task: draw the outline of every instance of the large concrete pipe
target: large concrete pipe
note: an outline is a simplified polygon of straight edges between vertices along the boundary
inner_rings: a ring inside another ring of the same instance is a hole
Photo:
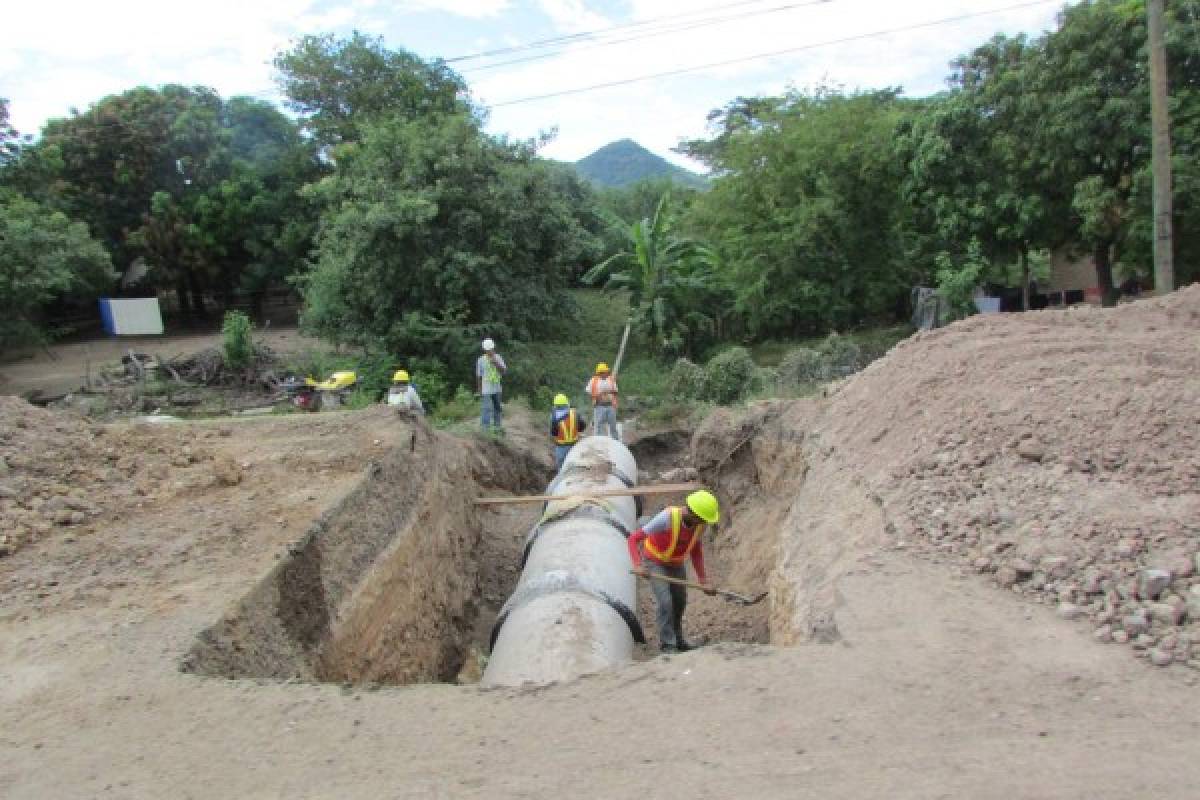
[[[501,611],[492,634],[492,653],[482,679],[482,685],[509,686],[527,683],[544,684],[624,665],[632,660],[633,641],[645,641],[635,613],[636,587],[630,568],[626,539],[636,526],[636,502],[631,496],[582,501],[569,496],[634,485],[637,465],[628,449],[612,438],[594,436],[582,440],[571,451],[548,493],[565,498],[547,503],[543,517],[527,539],[522,575],[517,586]]]

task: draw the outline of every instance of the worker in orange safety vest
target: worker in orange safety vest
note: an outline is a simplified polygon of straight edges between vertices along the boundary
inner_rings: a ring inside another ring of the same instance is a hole
[[[566,395],[560,393],[554,397],[551,418],[551,433],[555,442],[555,453],[556,467],[561,470],[566,457],[578,440],[579,435],[587,426],[586,422],[579,418],[577,411],[570,406],[570,402]]]
[[[607,435],[614,439],[620,440],[616,419],[619,391],[615,375],[610,374],[608,364],[601,362],[595,367],[595,373],[585,387],[593,406],[594,435]]]
[[[693,648],[683,635],[682,620],[687,601],[686,587],[651,578],[654,573],[681,580],[686,579],[686,560],[690,557],[698,582],[707,585],[701,536],[707,526],[719,521],[719,503],[710,491],[700,490],[687,495],[685,506],[667,507],[628,537],[628,546],[635,574],[650,579],[656,602],[656,623],[661,651],[666,652],[683,652]],[[715,590],[706,587],[705,594],[715,594]]]

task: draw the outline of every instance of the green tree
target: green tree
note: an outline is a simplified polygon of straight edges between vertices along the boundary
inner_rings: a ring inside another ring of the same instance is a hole
[[[227,306],[239,289],[259,300],[267,286],[284,278],[301,264],[315,227],[315,213],[297,198],[299,189],[322,172],[314,146],[302,138],[295,123],[266,103],[241,97],[226,101],[204,87],[165,86],[158,89],[142,87],[102,99],[86,111],[48,123],[38,144],[21,149],[20,157],[6,173],[10,185],[27,195],[85,222],[111,253],[121,273],[149,289],[173,287],[185,311],[204,314],[207,297],[215,296]]]
[[[46,333],[39,319],[39,313],[44,305],[57,298],[72,293],[97,293],[108,287],[115,278],[109,256],[101,244],[91,237],[85,225],[68,219],[64,214],[12,193],[0,190],[0,351],[21,344],[45,340]]]
[[[1069,188],[1075,220],[1075,239],[1091,251],[1105,305],[1114,305],[1117,299],[1112,266],[1119,260],[1133,221],[1133,191],[1135,175],[1149,163],[1149,94],[1145,49],[1145,3],[1135,0],[1094,0],[1066,8],[1061,14],[1059,28],[1044,37],[1029,89],[1038,100],[1040,124],[1032,143],[1043,157],[1049,184]]]
[[[0,97],[0,170],[17,158],[21,143],[21,138],[18,132],[11,124],[9,114],[9,102],[6,98]]]
[[[659,355],[693,355],[718,332],[718,324],[725,316],[728,300],[719,272],[719,260],[715,251],[700,242],[672,234],[673,218],[669,209],[669,194],[663,194],[659,200],[652,217],[636,221],[628,230],[628,248],[614,254],[588,272],[584,279],[588,283],[603,283],[606,289],[629,291],[632,322],[648,338]]]
[[[718,133],[712,139],[687,143],[682,150],[709,164],[716,178],[710,191],[696,198],[692,224],[719,248],[737,295],[737,307],[755,335],[792,335],[848,326],[895,314],[906,299],[918,272],[906,262],[906,213],[901,197],[903,165],[893,154],[893,140],[914,103],[900,99],[894,90],[849,94],[830,88],[807,93],[793,92],[778,98],[740,99],[709,116]]]
[[[1006,265],[1016,262],[1027,295],[1032,251],[1062,243],[1069,235],[1070,193],[1045,181],[1041,150],[1029,147],[1030,131],[1035,130],[1042,110],[1029,91],[1036,49],[1023,37],[998,36],[955,62],[950,81],[955,90],[931,101],[902,128],[896,150],[908,166],[903,191],[913,210],[913,224],[928,235],[913,237],[909,259],[931,259],[937,263],[939,284],[945,285],[951,263],[961,263],[979,280],[989,277],[1006,284]]]
[[[304,124],[321,145],[333,145],[359,140],[363,123],[380,116],[414,118],[427,115],[464,112],[470,110],[466,98],[466,85],[458,75],[440,62],[426,62],[409,51],[386,49],[381,37],[370,37],[355,31],[348,39],[339,39],[331,34],[303,37],[289,50],[278,54],[274,60],[280,88],[288,98],[288,106],[304,117]]]
[[[381,117],[363,125],[361,143],[339,149],[337,170],[310,188],[310,194],[323,210],[314,266],[300,281],[306,301],[303,321],[322,336],[397,353],[438,356],[467,370],[479,336],[530,339],[571,314],[565,287],[578,264],[596,250],[594,239],[583,226],[563,186],[562,170],[537,159],[532,147],[484,136],[474,116],[461,114]]]

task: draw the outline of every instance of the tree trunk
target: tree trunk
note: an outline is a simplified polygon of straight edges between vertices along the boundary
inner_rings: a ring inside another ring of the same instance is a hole
[[[1030,308],[1030,270],[1028,258],[1027,248],[1021,247],[1018,252],[1018,261],[1021,269],[1022,281],[1022,311],[1028,311]]]
[[[1113,307],[1117,305],[1118,293],[1114,284],[1111,257],[1111,244],[1106,241],[1095,246],[1094,255],[1098,284],[1101,294],[1103,307]]]
[[[191,319],[193,316],[193,311],[187,285],[184,279],[180,278],[176,283],[175,289],[180,311],[186,319]]]
[[[257,324],[261,325],[263,321],[266,295],[266,290],[254,290],[250,296],[250,309],[251,317]]]
[[[202,287],[194,274],[189,274],[188,279],[193,310],[198,319],[203,319],[207,317],[207,312]]]

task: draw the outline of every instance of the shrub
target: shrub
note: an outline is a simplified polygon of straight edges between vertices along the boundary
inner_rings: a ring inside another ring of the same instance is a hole
[[[539,411],[549,411],[553,405],[553,397],[555,393],[549,386],[538,386],[528,394],[529,404],[531,409]]]
[[[358,386],[347,398],[345,404],[345,408],[351,410],[359,410],[373,405],[379,400],[378,393],[366,388],[362,386]]]
[[[726,350],[710,360],[703,371],[704,379],[703,392],[700,399],[723,405],[728,405],[742,400],[755,389],[757,374],[757,368],[748,350],[740,346]]]
[[[816,350],[802,347],[790,351],[782,360],[777,371],[778,381],[783,388],[795,388],[807,385],[819,384],[829,379],[829,371],[828,364],[824,356]]]
[[[479,411],[479,402],[470,390],[463,386],[459,386],[452,397],[434,410],[430,417],[436,426],[443,427],[476,416]]]
[[[675,363],[671,371],[668,389],[668,396],[675,400],[700,400],[705,391],[705,376],[704,369],[698,365],[684,358],[680,358]]]
[[[831,377],[843,377],[854,373],[863,367],[862,350],[857,343],[849,337],[841,336],[835,332],[830,334],[817,349],[824,359]]]
[[[223,346],[223,356],[226,366],[233,370],[242,370],[250,366],[253,361],[254,353],[254,347],[252,337],[252,324],[250,319],[245,313],[238,311],[227,311],[224,317],[222,326]]]
[[[977,240],[972,239],[968,246],[966,253],[957,259],[947,253],[941,253],[936,258],[936,275],[939,293],[945,302],[953,319],[961,318],[977,313],[973,300],[976,289],[987,270],[988,264],[982,253],[982,249]]]

